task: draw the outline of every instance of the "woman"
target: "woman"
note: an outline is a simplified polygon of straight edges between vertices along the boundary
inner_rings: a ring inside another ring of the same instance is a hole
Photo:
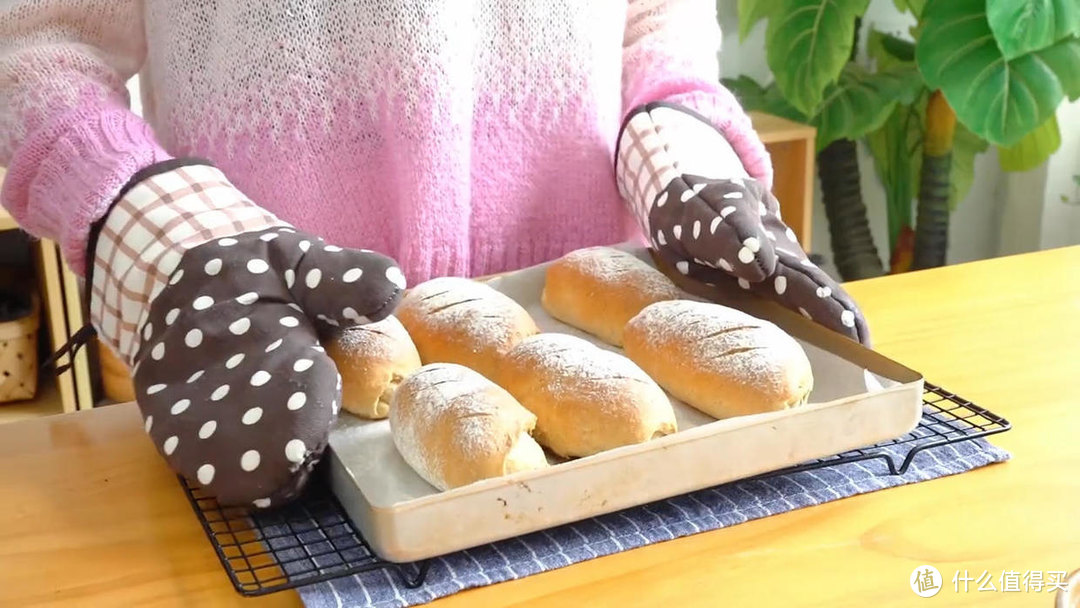
[[[317,341],[318,328],[370,322],[391,313],[405,284],[443,275],[482,275],[547,261],[576,248],[645,237],[682,272],[708,281],[733,280],[863,342],[868,334],[853,302],[801,252],[772,197],[770,161],[736,100],[717,83],[719,34],[712,0],[474,0],[235,1],[15,0],[0,13],[0,162],[9,166],[2,202],[29,233],[58,240],[70,265],[86,274],[92,320],[102,340],[131,365],[147,430],[170,465],[229,504],[273,505],[294,497],[323,450],[339,399],[340,377]],[[130,112],[124,82],[140,71],[146,120]]]

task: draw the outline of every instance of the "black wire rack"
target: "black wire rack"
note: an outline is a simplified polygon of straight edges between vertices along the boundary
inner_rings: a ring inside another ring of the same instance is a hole
[[[428,570],[428,561],[411,564],[397,564],[380,559],[371,549],[327,486],[323,476],[315,475],[302,498],[278,509],[255,511],[245,508],[220,506],[215,499],[181,478],[181,484],[193,508],[235,589],[244,596],[258,596],[372,570],[385,570],[411,588],[422,586]],[[917,428],[905,435],[885,442],[768,473],[760,478],[861,461],[882,460],[891,476],[905,473],[918,453],[931,448],[975,439],[1007,431],[1012,427],[1006,419],[935,385],[925,383],[924,414]],[[894,457],[897,447],[908,448],[902,461]]]

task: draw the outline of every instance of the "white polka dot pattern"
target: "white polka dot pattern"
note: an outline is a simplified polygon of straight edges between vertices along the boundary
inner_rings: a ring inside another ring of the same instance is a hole
[[[307,395],[302,392],[296,392],[290,396],[287,402],[287,406],[289,410],[297,410],[303,407],[307,401]]]
[[[258,407],[254,407],[247,410],[243,415],[241,422],[245,425],[249,426],[257,423],[262,418],[263,412],[262,408]]]
[[[228,329],[232,333],[239,336],[245,334],[250,329],[251,323],[249,318],[245,317],[235,321],[229,325]]]
[[[185,344],[190,348],[196,348],[202,343],[203,337],[202,331],[196,328],[189,331],[185,336]]]
[[[296,463],[302,462],[306,452],[306,447],[303,441],[298,439],[292,439],[285,445],[285,452],[286,458],[289,462]]]
[[[201,439],[206,439],[212,436],[216,430],[217,426],[217,422],[214,420],[209,420],[203,424],[200,428],[198,432],[198,437]]]
[[[721,174],[699,175],[682,171],[678,166],[703,166],[674,156],[676,171],[664,179],[654,195],[655,204],[631,206],[633,210],[647,214],[639,219],[657,251],[678,273],[707,284],[722,286],[728,284],[772,300],[831,329],[869,345],[868,328],[856,305],[835,280],[819,269],[806,255],[791,228],[784,224],[777,199],[754,179],[738,175],[725,178]],[[660,145],[650,145],[658,154],[675,155],[674,148],[664,146],[664,132],[659,130]],[[682,204],[660,204],[661,201],[679,200]],[[624,194],[635,189],[622,184]]]
[[[142,344],[135,358],[135,379],[146,430],[170,465],[187,478],[196,480],[225,505],[278,505],[293,499],[302,488],[320,457],[336,413],[340,376],[322,348],[311,320],[326,324],[361,324],[384,318],[395,306],[405,281],[396,266],[381,255],[335,248],[302,233],[278,231],[238,234],[231,245],[221,246],[221,239],[187,250],[173,276],[177,283],[160,291],[140,331],[154,338]]]
[[[256,450],[248,450],[242,455],[240,463],[243,470],[247,472],[251,472],[258,468],[261,461],[261,454]]]
[[[215,475],[215,467],[210,464],[204,464],[198,468],[196,473],[199,483],[206,486],[212,483]]]
[[[170,409],[170,413],[174,415],[178,415],[186,411],[190,407],[191,403],[190,399],[181,399],[176,401]]]

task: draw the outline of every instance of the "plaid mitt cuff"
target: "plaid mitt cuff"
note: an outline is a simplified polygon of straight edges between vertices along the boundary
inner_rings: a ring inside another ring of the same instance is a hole
[[[139,347],[139,331],[148,317],[150,304],[165,286],[186,250],[211,240],[288,224],[253,203],[229,182],[220,170],[207,164],[187,164],[183,161],[169,161],[140,172],[122,193],[101,225],[93,246],[90,293],[90,314],[101,338],[130,366]]]
[[[690,110],[661,103],[650,104],[630,113],[620,134],[616,166],[616,177],[620,193],[630,205],[643,231],[649,233],[648,219],[654,203],[673,181],[686,174],[716,179],[749,177],[737,154],[721,133],[703,118],[693,114]]]

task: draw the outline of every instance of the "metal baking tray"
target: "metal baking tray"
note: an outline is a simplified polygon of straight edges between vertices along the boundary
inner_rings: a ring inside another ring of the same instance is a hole
[[[426,483],[406,464],[393,445],[388,421],[367,421],[343,413],[330,435],[327,463],[331,489],[377,556],[392,562],[415,561],[754,476],[899,437],[916,428],[921,416],[924,385],[922,375],[775,305],[719,288],[685,283],[643,249],[631,249],[636,255],[660,268],[696,297],[732,305],[776,323],[801,342],[810,360],[816,382],[808,405],[794,409],[717,421],[672,398],[679,426],[677,433],[638,445],[626,446],[584,458],[554,463],[551,468],[501,477],[442,492]],[[609,350],[618,350],[549,317],[539,304],[546,264],[494,278],[489,284],[518,301],[532,314],[541,330],[575,334]]]

